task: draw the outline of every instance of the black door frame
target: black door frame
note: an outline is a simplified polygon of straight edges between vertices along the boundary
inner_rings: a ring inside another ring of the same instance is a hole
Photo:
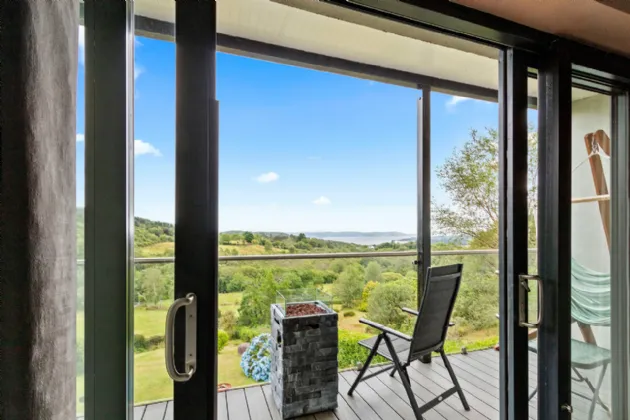
[[[544,296],[541,310],[544,315],[538,334],[538,378],[539,387],[538,400],[539,414],[541,418],[570,420],[571,416],[570,332],[571,328],[571,166],[571,97],[572,77],[570,58],[561,43],[555,43],[540,61],[539,74],[539,172],[538,245],[538,274],[541,279]]]
[[[499,163],[500,167],[499,182],[499,285],[500,291],[499,304],[500,322],[499,331],[501,356],[500,361],[500,382],[508,385],[500,388],[501,403],[500,411],[501,419],[528,419],[529,415],[528,397],[527,392],[516,392],[528,389],[528,368],[527,329],[518,326],[519,300],[519,274],[528,274],[528,138],[527,120],[528,98],[527,91],[528,69],[528,55],[520,50],[508,49],[500,52],[499,69],[500,96],[499,101]]]
[[[174,419],[214,419],[217,415],[218,256],[218,106],[216,100],[216,2],[212,0],[180,1],[175,2],[176,84],[176,148],[175,299],[194,293],[197,299],[197,369],[188,382],[174,382]],[[186,332],[184,311],[179,311],[175,326],[175,361],[180,371],[184,371]]]

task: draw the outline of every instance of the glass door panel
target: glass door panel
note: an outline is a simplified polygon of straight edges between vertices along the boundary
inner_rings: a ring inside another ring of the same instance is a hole
[[[166,413],[172,418],[173,382],[165,370],[166,314],[174,299],[175,195],[175,85],[176,49],[174,38],[175,5],[169,9],[170,18],[163,22],[163,39],[159,39],[153,34],[145,37],[147,23],[155,20],[150,13],[137,7],[135,11],[134,70],[134,110],[134,279],[133,307],[134,327],[133,335],[134,399],[134,416],[136,420],[141,419],[144,411]]]
[[[569,67],[558,60],[546,70],[544,109],[540,119],[545,145],[541,151],[539,225],[543,226],[538,237],[544,313],[538,339],[538,418],[621,419],[626,417],[622,410],[613,409],[623,391],[613,386],[613,377],[627,379],[627,363],[628,345],[627,314],[619,306],[626,308],[628,288],[627,274],[627,171],[621,162],[627,162],[626,139],[620,135],[628,121],[627,112],[623,112],[626,95],[604,86],[586,85],[583,80],[588,71],[580,70],[580,78],[568,79]],[[622,388],[625,381],[618,381]]]
[[[572,158],[571,191],[571,347],[571,403],[575,413],[583,413],[586,419],[608,418],[611,413],[611,367],[611,284],[614,280],[611,276],[611,231],[616,227],[611,225],[611,193],[610,186],[613,181],[611,172],[612,144],[615,140],[612,129],[611,96],[580,89],[573,89],[571,106],[572,114],[571,154]]]

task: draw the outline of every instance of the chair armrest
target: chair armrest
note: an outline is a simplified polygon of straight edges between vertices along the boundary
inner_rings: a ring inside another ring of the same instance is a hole
[[[385,333],[398,337],[407,341],[412,341],[411,337],[398,331],[363,318],[360,318],[359,322],[379,330]]]
[[[405,307],[401,307],[402,311],[406,312],[413,315],[418,316],[419,312],[415,310]]]

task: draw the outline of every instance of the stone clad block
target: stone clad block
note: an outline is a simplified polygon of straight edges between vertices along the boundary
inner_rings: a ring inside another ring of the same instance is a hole
[[[271,384],[273,399],[283,419],[287,419],[337,408],[338,380],[338,314],[321,302],[311,302],[324,309],[326,313],[292,317],[285,317],[284,312],[278,304],[271,305],[271,333],[272,339]]]

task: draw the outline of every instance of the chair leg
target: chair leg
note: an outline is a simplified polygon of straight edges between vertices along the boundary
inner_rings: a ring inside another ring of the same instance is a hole
[[[441,357],[454,385],[455,385],[457,392],[464,407],[466,411],[470,411],[470,408],[468,404],[462,389],[458,381],[445,353],[443,349],[441,349],[440,352]]]
[[[588,420],[592,420],[596,404],[601,401],[599,396],[599,392],[608,366],[608,364],[604,364],[597,382],[597,386],[595,388],[593,392],[593,398],[590,407]],[[603,406],[603,401],[602,404]]]
[[[538,387],[536,387],[533,392],[529,395],[528,400],[529,401],[535,396],[538,391]]]
[[[396,367],[392,368],[392,369],[390,373],[390,377],[392,377],[392,379],[395,375],[396,371]]]
[[[415,415],[416,420],[423,420],[422,416],[414,394],[412,390],[410,380],[406,368],[402,366],[400,362],[393,346],[388,336],[384,334],[384,339],[394,364],[394,369],[398,371],[400,379],[404,387]]]
[[[380,334],[377,339],[373,347],[370,352],[368,357],[364,365],[358,375],[353,384],[347,394],[351,396],[358,385],[367,371],[372,360],[376,354],[379,346],[384,334]]]

